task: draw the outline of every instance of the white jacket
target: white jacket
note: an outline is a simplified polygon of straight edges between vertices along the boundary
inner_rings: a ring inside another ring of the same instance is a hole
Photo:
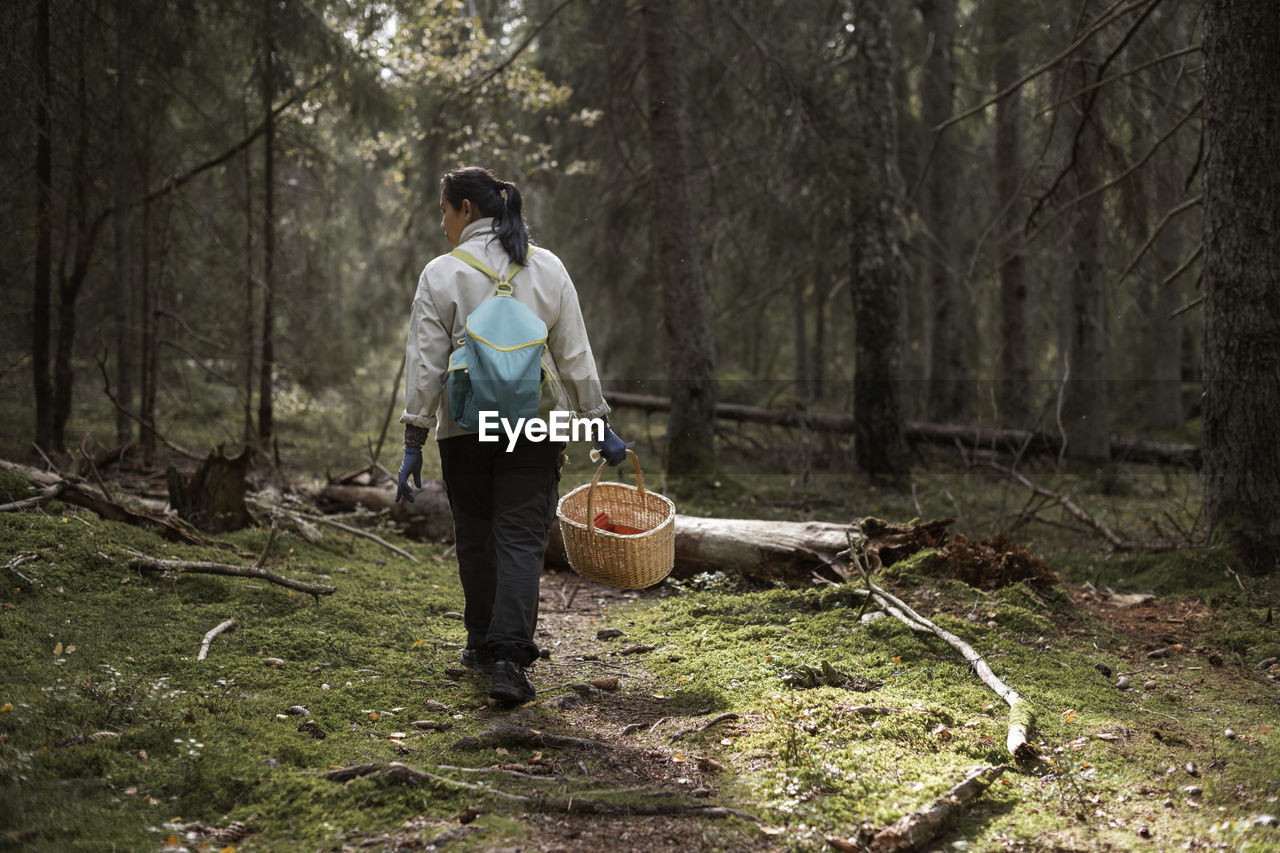
[[[405,408],[399,422],[433,430],[438,440],[466,433],[453,419],[444,390],[450,353],[464,334],[467,315],[496,292],[492,279],[458,259],[446,254],[429,261],[421,274],[413,302],[407,338]],[[604,417],[610,410],[604,399],[574,285],[558,256],[540,247],[527,257],[527,266],[512,278],[513,295],[535,312],[548,328],[547,350],[542,363],[558,382],[561,391],[558,409],[569,410],[582,418]],[[465,226],[458,246],[503,276],[512,263],[493,230],[493,218],[481,218]]]

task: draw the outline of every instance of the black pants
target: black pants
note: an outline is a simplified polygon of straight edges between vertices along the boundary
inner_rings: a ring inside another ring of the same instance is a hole
[[[465,597],[464,621],[468,647],[487,650],[497,659],[528,665],[540,654],[533,638],[537,622],[539,585],[550,528],[555,519],[561,456],[564,444],[521,440],[508,452],[506,440],[482,443],[476,435],[464,435],[439,441],[442,471],[453,517],[460,577]]]

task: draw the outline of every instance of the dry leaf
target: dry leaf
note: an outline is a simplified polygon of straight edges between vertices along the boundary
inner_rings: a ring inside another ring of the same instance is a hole
[[[53,656],[56,657],[60,656],[63,652],[63,644],[59,641],[55,646],[53,652]]]

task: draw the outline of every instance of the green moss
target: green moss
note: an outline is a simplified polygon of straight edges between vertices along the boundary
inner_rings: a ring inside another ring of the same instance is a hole
[[[532,758],[533,750],[512,746],[510,756],[445,750],[496,719],[484,706],[484,682],[445,674],[464,638],[460,622],[443,614],[461,609],[455,564],[442,546],[403,542],[375,516],[365,521],[420,558],[413,564],[366,540],[328,531],[314,545],[286,532],[277,537],[269,562],[276,572],[337,586],[336,594],[318,599],[252,580],[194,575],[167,578],[128,569],[128,551],[231,562],[262,551],[269,532],[256,528],[221,537],[224,550],[191,548],[66,507],[60,512],[0,514],[0,539],[38,556],[7,578],[0,627],[0,765],[0,836],[21,849],[158,849],[182,819],[217,826],[244,819],[257,829],[237,850],[333,850],[380,832],[403,834],[407,815],[430,821],[414,836],[424,844],[466,804],[483,804],[482,836],[455,842],[458,850],[494,849],[528,834],[521,805],[449,785],[393,786],[368,778],[339,785],[323,775],[330,766],[397,759],[429,769],[441,762],[477,769]],[[716,801],[757,814],[780,832],[772,838],[783,849],[826,850],[825,834],[848,834],[861,823],[884,824],[933,800],[976,763],[1002,763],[1010,710],[947,645],[885,616],[862,624],[860,582],[801,590],[748,588],[727,576],[691,581],[610,609],[607,621],[626,625],[628,640],[656,646],[648,656],[625,659],[624,691],[591,707],[601,712],[648,708],[641,732],[624,741],[660,762],[675,750],[720,762]],[[987,593],[936,574],[931,551],[884,571],[880,579],[926,616],[969,642],[1035,713],[1032,737],[1051,765],[1012,770],[974,805],[949,836],[986,850],[1017,841],[1032,849],[1131,849],[1137,823],[1148,820],[1165,848],[1206,839],[1264,849],[1276,839],[1245,823],[1280,793],[1280,736],[1273,725],[1274,685],[1238,670],[1278,651],[1278,636],[1265,619],[1275,593],[1228,575],[1209,642],[1229,659],[1217,668],[1190,654],[1159,662],[1132,655],[1105,625],[1074,609],[1064,594],[1013,586]],[[1159,559],[1095,560],[1140,582],[1160,574],[1191,586],[1191,566],[1212,566],[1205,552]],[[584,730],[600,720],[563,714],[538,703],[529,725],[607,739],[617,732]],[[849,676],[789,690],[783,675],[823,664]],[[738,720],[668,742],[671,730],[728,710]],[[1184,807],[1187,761],[1200,765],[1203,809]],[[194,660],[205,631],[233,616],[239,625],[213,641],[208,660]],[[303,705],[328,736],[320,741],[301,731],[291,705]],[[408,726],[419,717],[449,718],[454,729],[437,734]],[[1128,675],[1136,687],[1120,692],[1094,665]],[[573,773],[557,792],[590,791],[593,780]],[[447,715],[423,709],[428,698],[446,704]],[[404,755],[387,735],[404,731]],[[540,669],[540,690],[559,686]],[[735,849],[732,839],[707,849]]]
[[[5,466],[0,465],[0,503],[9,503],[31,497],[32,493],[30,483],[25,476]]]

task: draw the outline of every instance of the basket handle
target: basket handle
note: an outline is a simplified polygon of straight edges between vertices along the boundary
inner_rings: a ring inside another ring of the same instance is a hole
[[[596,530],[594,522],[595,515],[594,510],[594,500],[595,490],[604,469],[608,464],[607,460],[602,459],[591,482],[587,498],[587,526],[590,533]],[[637,483],[638,495],[643,496],[645,492],[641,470],[636,454],[628,448],[626,452],[633,464]]]

